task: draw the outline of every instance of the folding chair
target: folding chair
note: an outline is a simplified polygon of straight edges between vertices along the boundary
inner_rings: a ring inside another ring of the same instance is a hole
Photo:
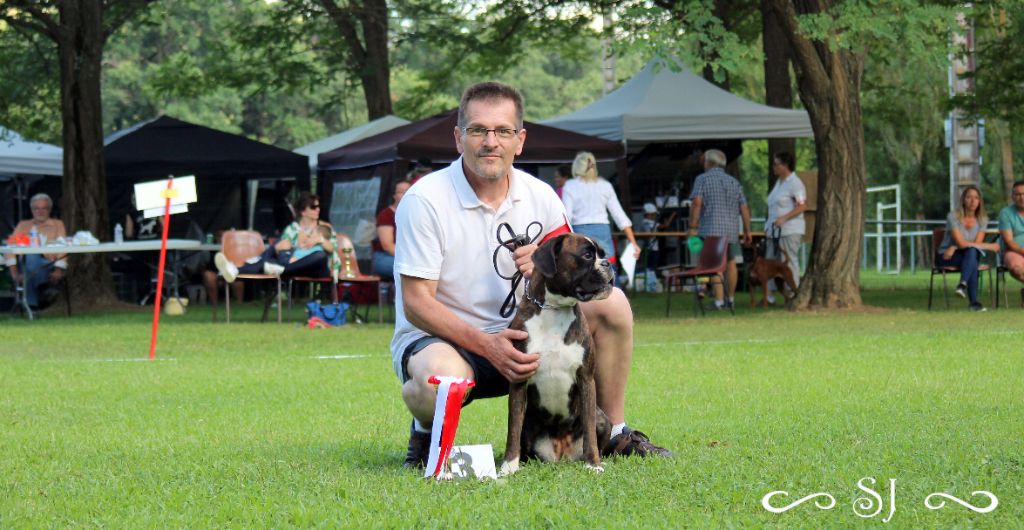
[[[728,258],[728,242],[726,238],[715,236],[708,236],[703,239],[703,247],[698,258],[698,263],[696,267],[682,271],[665,273],[664,278],[667,297],[666,308],[666,317],[670,315],[672,287],[684,285],[686,279],[692,279],[694,286],[694,296],[695,304],[694,313],[696,317],[699,309],[700,314],[704,316],[704,309],[701,297],[699,279],[703,277],[709,278],[709,283],[715,279],[724,289]],[[734,308],[730,305],[730,312],[734,315]]]
[[[332,303],[338,303],[338,273],[336,268],[329,264],[330,275],[323,277],[301,276],[288,277],[288,288],[289,312],[292,313],[293,291],[293,286],[297,283],[306,283],[309,287],[309,298],[312,299],[318,295],[314,290],[319,291],[322,284],[329,284]]]
[[[26,317],[32,320],[40,311],[28,309],[28,305],[25,301],[27,294],[25,291],[25,286],[23,282],[15,282],[14,286],[14,297],[11,309],[11,313],[24,312]],[[64,299],[66,316],[71,318],[71,304],[69,283],[68,270],[64,271],[65,276],[59,281],[59,288]],[[25,263],[24,255],[16,256],[20,270],[27,274],[27,267]],[[2,272],[6,274],[9,272],[5,270]]]
[[[994,307],[999,308],[999,295],[1002,294],[1003,304],[1004,308],[1009,308],[1009,304],[1007,292],[1007,282],[1006,275],[1009,271],[1004,262],[1002,252],[998,252],[996,258],[995,301]],[[1024,288],[1021,291],[1021,307],[1024,307]],[[1001,241],[1001,238],[996,240]]]
[[[385,323],[384,315],[385,309],[388,309],[389,317],[389,321],[394,320],[394,314],[393,310],[395,291],[396,286],[393,280],[381,277],[378,286],[378,323]]]
[[[245,264],[248,259],[262,255],[265,249],[265,245],[262,237],[258,232],[250,231],[228,230],[222,235],[222,251],[230,262],[239,267]],[[282,288],[282,281],[280,277],[266,274],[244,273],[237,275],[236,280],[271,281],[276,282],[277,318],[278,323],[282,323],[282,305],[280,299]],[[226,322],[230,324],[231,308],[231,299],[230,284],[225,281],[225,300]],[[270,303],[275,300],[273,292],[265,301],[261,322],[265,322],[268,314]]]

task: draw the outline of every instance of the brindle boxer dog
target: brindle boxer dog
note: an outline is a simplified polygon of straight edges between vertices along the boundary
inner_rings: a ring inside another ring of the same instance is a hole
[[[521,461],[535,457],[545,462],[584,460],[587,467],[598,472],[603,472],[599,449],[608,443],[611,427],[608,417],[597,407],[591,335],[577,303],[607,298],[612,290],[612,274],[604,253],[593,240],[577,234],[564,234],[545,242],[533,254],[534,272],[510,328],[528,331],[528,340],[513,342],[518,351],[540,353],[539,369],[527,382],[510,384],[508,432],[505,456],[500,472],[504,476],[517,472]]]

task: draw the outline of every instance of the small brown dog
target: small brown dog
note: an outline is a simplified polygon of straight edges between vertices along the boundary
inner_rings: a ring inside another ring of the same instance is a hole
[[[779,251],[784,257],[783,261],[769,259],[758,254],[758,247],[755,248],[755,258],[749,270],[748,286],[750,294],[751,308],[756,306],[754,291],[754,285],[762,286],[763,296],[760,305],[766,309],[768,305],[769,282],[779,278],[785,281],[792,293],[796,291],[797,287],[795,279],[789,265],[789,255],[780,247]]]

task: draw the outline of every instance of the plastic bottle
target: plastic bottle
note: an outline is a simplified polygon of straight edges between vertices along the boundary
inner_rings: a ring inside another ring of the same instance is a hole
[[[30,231],[29,238],[30,236],[30,246],[35,247],[39,246],[38,232],[34,225]]]
[[[119,244],[123,242],[123,228],[121,224],[117,223],[114,230],[114,242]]]

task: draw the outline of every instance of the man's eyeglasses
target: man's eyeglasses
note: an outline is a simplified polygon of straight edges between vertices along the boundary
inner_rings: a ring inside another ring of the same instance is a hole
[[[320,204],[313,204],[308,207],[311,209],[318,209],[320,208]]]
[[[34,211],[50,211],[51,208],[49,206],[45,206],[43,207],[31,207],[31,210]]]
[[[468,136],[472,138],[484,138],[488,133],[493,132],[498,139],[509,140],[515,138],[520,129],[504,128],[490,129],[479,127],[463,127],[462,130]]]

